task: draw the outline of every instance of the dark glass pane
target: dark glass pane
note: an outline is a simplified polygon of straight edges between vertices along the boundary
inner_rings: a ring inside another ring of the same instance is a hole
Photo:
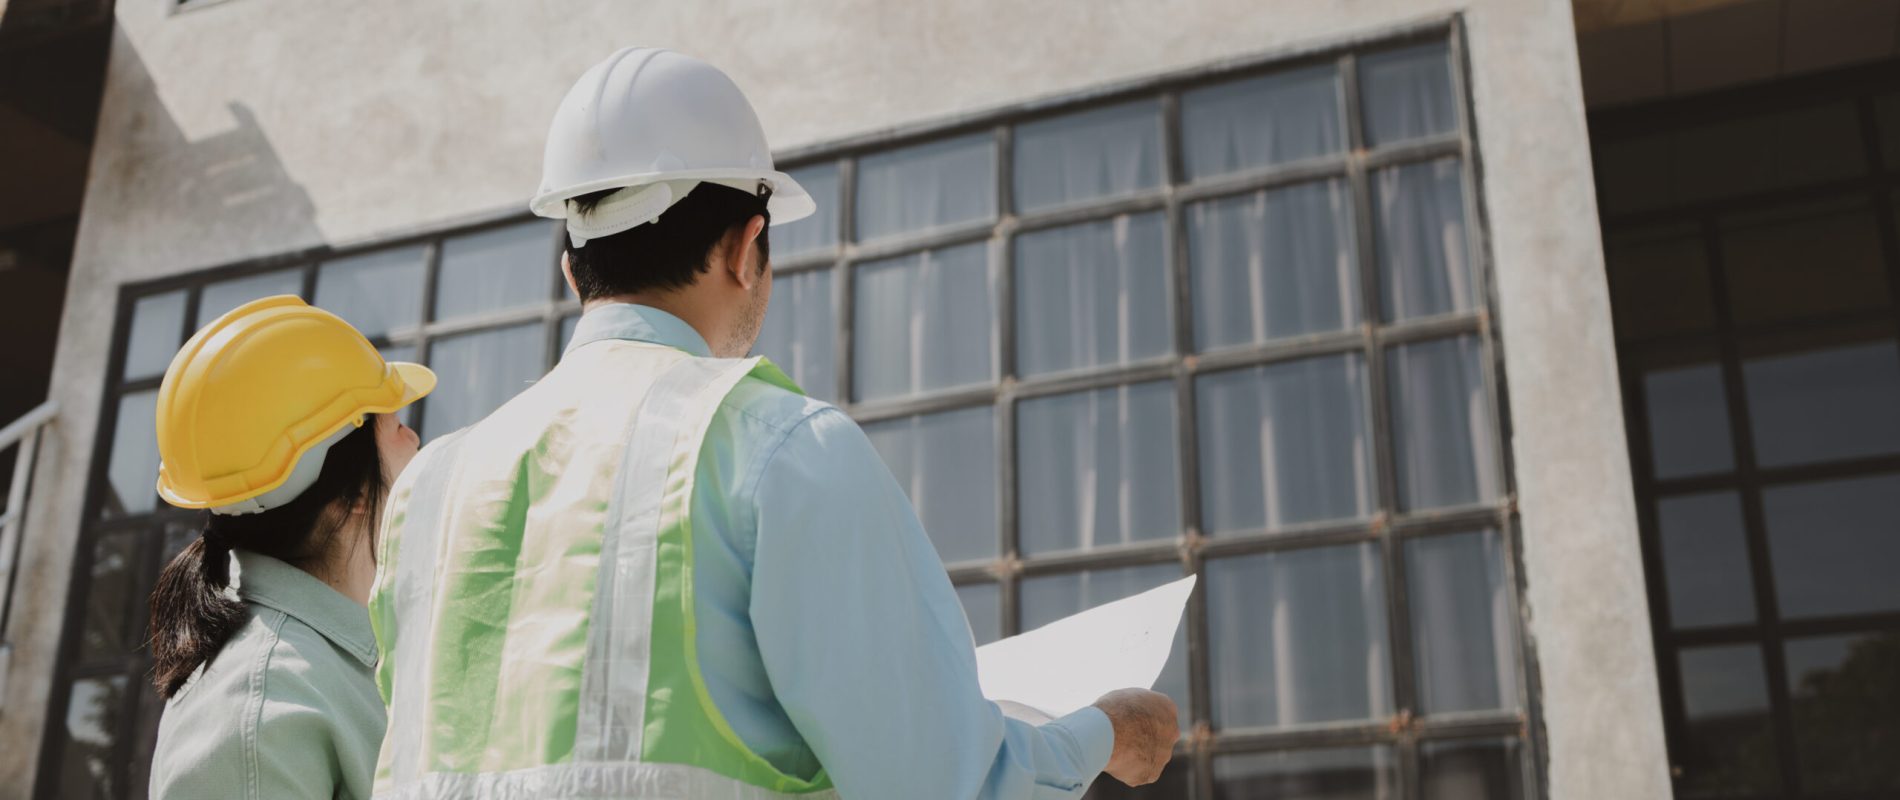
[[[908,494],[939,555],[947,563],[994,558],[998,555],[997,464],[993,410],[987,406],[943,413],[910,417],[864,425],[864,432]]]
[[[1305,523],[1366,517],[1373,512],[1373,469],[1366,409],[1363,358],[1355,353],[1210,374],[1198,378],[1197,403],[1203,526],[1209,534],[1277,529]]]
[[[1213,762],[1215,800],[1396,800],[1401,797],[1398,759],[1390,746],[1288,751],[1218,756]]]
[[[1262,342],[1272,339],[1348,328],[1361,322],[1350,196],[1342,180],[1327,180],[1190,205],[1187,213],[1189,256],[1193,284],[1195,344],[1201,350]]]
[[[994,379],[992,289],[993,278],[987,244],[978,243],[862,264],[857,267],[855,290],[853,391],[858,400],[871,400],[986,383]]]
[[[1730,438],[1730,424],[1720,364],[1703,363],[1652,370],[1642,376],[1654,479],[1665,479],[1727,471],[1733,468],[1734,458]]]
[[[1360,83],[1364,106],[1367,144],[1375,147],[1405,140],[1456,131],[1457,121],[1447,43],[1432,43],[1366,55],[1359,59]]]
[[[1454,158],[1411,164],[1379,170],[1373,174],[1375,232],[1384,319],[1389,322],[1473,309],[1477,302],[1477,292],[1469,263],[1460,161]]]
[[[1724,267],[1728,278],[1728,295],[1736,324],[1749,325],[1888,307],[1891,295],[1875,217],[1870,207],[1834,206],[1792,208],[1728,221],[1722,235]]]
[[[523,325],[441,339],[434,342],[430,354],[430,365],[439,377],[438,388],[425,400],[424,429],[421,433],[425,441],[475,423],[524,390],[544,373],[545,364],[543,326],[538,323]]]
[[[1178,563],[1159,564],[1029,577],[1020,582],[1021,630],[1033,630],[1065,617],[1103,604],[1135,595],[1181,578],[1184,572]],[[1192,723],[1187,655],[1186,629],[1184,624],[1177,632],[1168,660],[1153,689],[1170,697],[1176,704],[1182,730],[1190,729]]]
[[[1900,759],[1895,759],[1895,743],[1900,741],[1900,633],[1888,632],[1793,640],[1786,644],[1786,659],[1794,729],[1804,790],[1819,792],[1868,792],[1888,796],[1900,791]]]
[[[1679,765],[1678,790],[1699,794],[1727,792],[1772,791],[1778,788],[1776,753],[1769,714],[1769,699],[1762,654],[1755,644],[1686,649],[1679,653],[1686,730]]]
[[[1027,554],[1103,547],[1173,537],[1180,531],[1177,433],[1173,383],[1157,382],[1021,401],[1017,421],[1020,498],[1020,549]]]
[[[1184,93],[1180,104],[1184,159],[1189,180],[1340,153],[1345,147],[1337,67],[1327,64],[1245,80],[1225,83]]]
[[[499,310],[549,303],[552,289],[550,270],[558,270],[552,234],[548,221],[537,220],[449,239],[442,244],[441,263],[432,319],[441,320]]]
[[[979,583],[957,586],[956,592],[966,613],[975,643],[978,647],[997,640],[1001,637],[1001,608],[1000,587],[994,583]]]
[[[773,226],[769,232],[769,243],[774,260],[833,249],[838,241],[839,221],[839,195],[840,181],[836,163],[826,163],[789,171],[789,175],[809,193],[816,205],[815,213],[803,219]]]
[[[125,794],[121,769],[125,754],[117,752],[121,719],[124,712],[129,681],[123,676],[78,679],[72,683],[64,728],[57,796],[63,799],[118,800]]]
[[[142,632],[135,628],[135,601],[141,600],[143,581],[140,542],[148,533],[134,531],[100,534],[92,549],[90,569],[91,577],[80,634],[79,661],[83,663],[124,658],[142,645]]]
[[[765,356],[782,369],[811,396],[828,401],[836,401],[837,383],[835,359],[838,328],[833,306],[832,274],[829,268],[775,277],[767,313],[754,352]]]
[[[1377,547],[1367,543],[1210,560],[1205,566],[1214,720],[1217,728],[1276,727],[1333,721],[1382,719],[1393,712],[1382,565]]]
[[[162,374],[182,344],[182,335],[187,292],[183,289],[138,299],[134,304],[132,320],[128,336],[123,378],[129,380]]]
[[[1017,351],[1017,374],[1028,376],[1073,369],[1121,364],[1167,354],[1173,349],[1168,271],[1163,217],[1157,212],[1023,234],[1015,240]]]
[[[1084,800],[1189,800],[1193,772],[1192,759],[1181,754],[1168,764],[1160,777],[1155,783],[1137,788],[1129,788],[1111,776],[1104,774],[1098,777],[1084,796]]]
[[[1126,194],[1156,186],[1161,182],[1162,162],[1160,109],[1157,101],[1147,100],[1077,113],[1018,125],[1014,138],[1014,197],[1018,210],[1025,212],[1107,196]]]
[[[1525,796],[1519,741],[1513,739],[1428,741],[1419,745],[1424,800],[1518,800]]]
[[[423,246],[374,252],[324,264],[319,268],[315,304],[345,319],[371,338],[420,325],[427,252]]]
[[[202,288],[194,329],[201,329],[225,313],[251,301],[275,295],[301,295],[303,276],[302,270],[291,269],[234,279],[208,285]]]
[[[1502,491],[1496,434],[1485,387],[1482,344],[1476,335],[1390,347],[1387,362],[1399,507],[1407,511],[1491,501]]]
[[[1895,499],[1900,497],[1900,475],[1884,474],[1849,479],[1779,486],[1764,490],[1762,500],[1779,609],[1785,618],[1900,610],[1900,580],[1894,576],[1900,565],[1900,526],[1893,511]]]
[[[1730,491],[1665,498],[1657,501],[1657,517],[1671,622],[1675,628],[1751,623],[1755,618],[1754,597],[1741,503],[1738,494]]]
[[[1704,241],[1695,235],[1640,241],[1614,241],[1606,243],[1606,255],[1617,338],[1624,341],[1713,329],[1716,320]]]
[[[1757,462],[1767,468],[1900,452],[1900,349],[1891,338],[1876,341],[1746,358],[1742,366]]]
[[[1516,605],[1512,602],[1501,539],[1495,531],[1483,531],[1408,539],[1404,545],[1420,709],[1427,715],[1517,707]]]
[[[893,235],[995,218],[996,210],[996,171],[994,137],[987,132],[868,155],[858,160],[855,226],[858,241],[869,241]]]
[[[107,469],[107,488],[100,513],[108,518],[150,512],[157,504],[156,485],[160,460],[156,442],[155,422],[157,390],[126,394],[120,399],[113,433],[112,448]]]
[[[1867,165],[1857,112],[1850,103],[1833,103],[1720,121],[1599,144],[1596,159],[1604,208],[1613,213],[1642,211],[1863,175]]]

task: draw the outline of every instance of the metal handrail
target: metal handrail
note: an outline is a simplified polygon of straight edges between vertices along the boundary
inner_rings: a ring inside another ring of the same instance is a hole
[[[14,580],[18,569],[18,556],[22,547],[26,505],[36,454],[44,431],[57,417],[58,405],[49,399],[13,422],[0,429],[0,452],[17,445],[16,458],[4,512],[0,514],[0,697],[4,696],[14,647],[8,635],[13,607]]]

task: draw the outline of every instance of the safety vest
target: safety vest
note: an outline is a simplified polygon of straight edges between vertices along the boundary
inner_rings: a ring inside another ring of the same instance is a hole
[[[730,391],[749,376],[798,391],[769,361],[700,358],[657,344],[603,339],[571,351],[551,373],[482,422],[427,447],[392,489],[385,516],[372,618],[384,652],[376,677],[391,714],[375,780],[376,798],[723,798],[836,798],[825,773],[806,779],[784,774],[741,742],[708,695],[695,647],[691,502],[699,452],[714,414]]]

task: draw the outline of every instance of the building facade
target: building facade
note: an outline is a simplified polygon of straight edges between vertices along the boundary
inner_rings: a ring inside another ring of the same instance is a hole
[[[983,643],[1192,573],[1202,579],[1159,687],[1178,700],[1186,735],[1160,785],[1139,791],[1099,783],[1096,797],[1494,798],[1845,797],[1900,790],[1870,743],[1895,734],[1872,710],[1893,691],[1900,530],[1875,509],[1900,475],[1899,89],[1890,60],[1900,36],[1900,2],[1838,3],[1821,36],[1886,20],[1886,50],[1804,67],[1788,3],[1570,3],[1553,0],[1124,3],[291,3],[275,0],[128,0],[119,6],[48,392],[59,413],[38,442],[1,632],[0,797],[143,797],[158,712],[144,649],[145,598],[161,565],[196,535],[197,517],[157,502],[152,417],[159,374],[193,330],[247,299],[292,292],[343,315],[389,356],[429,363],[442,387],[406,414],[426,440],[478,420],[556,363],[581,309],[559,278],[560,228],[526,213],[547,120],[575,75],[630,42],[670,47],[721,65],[748,92],[785,167],[818,199],[815,217],[772,230],[776,289],[759,351],[857,419],[913,499]],[[1681,57],[1699,36],[1738,38],[1765,5],[1779,13],[1777,70],[1765,75]],[[1652,28],[1666,60],[1645,65]]]

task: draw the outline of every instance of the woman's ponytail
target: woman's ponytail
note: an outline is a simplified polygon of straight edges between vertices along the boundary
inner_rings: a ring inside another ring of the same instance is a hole
[[[151,595],[151,651],[154,661],[154,682],[160,696],[169,700],[198,668],[212,659],[245,620],[244,604],[228,595],[230,545],[208,525],[207,530],[164,568]]]

